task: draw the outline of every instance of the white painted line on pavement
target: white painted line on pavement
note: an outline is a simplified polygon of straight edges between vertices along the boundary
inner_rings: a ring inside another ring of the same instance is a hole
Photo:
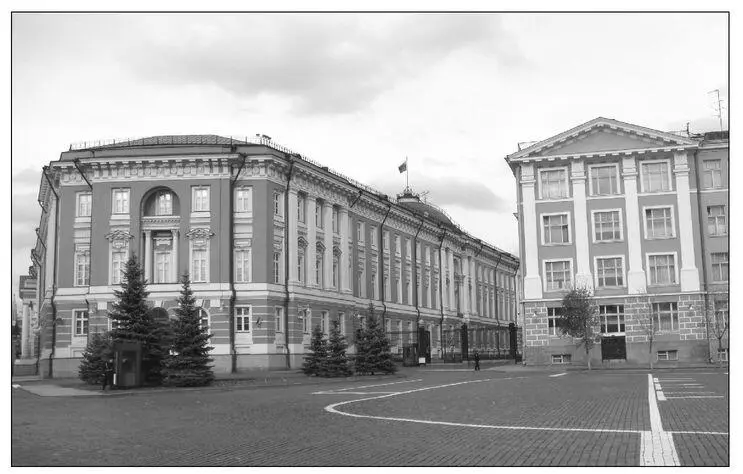
[[[668,392],[667,390],[666,394],[698,394],[715,393],[717,392],[712,391],[686,391]]]
[[[657,382],[657,378],[653,378],[652,374],[648,374],[648,398],[650,418],[651,430],[641,432],[640,460],[641,466],[678,466],[680,463],[673,440],[672,434],[664,431],[662,425],[660,414],[658,407],[654,382]]]
[[[382,394],[395,394],[400,392],[353,392],[347,391],[339,392],[328,391],[324,392],[313,392],[312,395],[345,395],[350,394],[359,395]]]
[[[12,388],[15,388],[16,389],[21,387],[21,385],[17,384],[12,384]]]
[[[730,434],[727,432],[719,432],[699,431],[667,431],[667,433],[674,434],[685,434],[706,435],[722,435],[727,436]]]
[[[354,390],[363,388],[367,388],[392,385],[403,383],[409,383],[422,381],[424,379],[416,379],[412,380],[408,380],[388,383],[380,384],[369,385],[349,387],[339,389],[331,390],[335,392],[347,390]]]
[[[557,377],[562,376],[567,374],[566,372],[565,373],[561,373],[548,376],[550,377]]]
[[[666,397],[669,399],[674,399],[693,398],[726,398],[723,396],[676,396],[674,397]]]

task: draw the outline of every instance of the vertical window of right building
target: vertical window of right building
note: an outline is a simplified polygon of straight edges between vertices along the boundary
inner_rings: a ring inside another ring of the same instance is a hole
[[[722,187],[721,160],[704,160],[702,169],[703,177],[703,187],[708,189],[711,188],[718,188]]]

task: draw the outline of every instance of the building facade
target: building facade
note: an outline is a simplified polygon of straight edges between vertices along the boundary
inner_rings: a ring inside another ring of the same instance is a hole
[[[556,323],[560,315],[562,296],[572,287],[589,287],[597,302],[601,339],[590,354],[593,363],[648,363],[651,357],[659,363],[671,365],[681,362],[707,362],[727,357],[727,349],[728,293],[728,132],[714,132],[696,136],[668,133],[610,119],[598,118],[567,131],[528,146],[506,157],[518,182],[518,213],[523,282],[523,322],[525,330],[525,361],[530,364],[585,363],[585,353],[568,337],[562,336]]]
[[[32,253],[38,284],[38,329],[41,334],[40,373],[45,376],[74,376],[90,334],[111,329],[108,313],[127,258],[136,255],[144,270],[153,312],[160,318],[172,317],[180,289],[179,276],[188,270],[203,323],[209,327],[216,372],[233,372],[251,368],[270,369],[299,368],[310,343],[311,328],[319,324],[325,334],[335,319],[350,342],[372,304],[389,334],[396,334],[392,349],[401,353],[408,340],[425,332],[433,359],[446,353],[447,333],[466,325],[473,336],[468,348],[488,349],[509,341],[495,340],[515,321],[518,307],[516,288],[517,258],[464,232],[442,210],[422,201],[408,189],[394,200],[262,137],[240,140],[211,136],[165,136],[69,150],[43,169],[39,196],[42,212],[37,244]]]

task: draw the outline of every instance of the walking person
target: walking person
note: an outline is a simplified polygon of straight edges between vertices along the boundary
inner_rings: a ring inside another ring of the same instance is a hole
[[[113,381],[112,379],[114,370],[113,367],[113,359],[108,359],[105,363],[102,389],[104,392],[107,386],[112,386]]]
[[[480,370],[480,366],[479,361],[480,363],[480,357],[478,352],[476,350],[474,353],[474,358],[475,364],[474,369],[475,371],[479,371]]]

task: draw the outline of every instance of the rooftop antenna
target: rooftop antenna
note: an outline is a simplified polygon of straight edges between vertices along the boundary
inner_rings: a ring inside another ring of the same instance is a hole
[[[722,105],[723,99],[720,98],[719,88],[714,90],[707,93],[709,94],[717,94],[713,99],[714,100],[713,107],[716,113],[714,115],[718,117],[721,132],[723,131],[722,112],[723,107]]]
[[[423,197],[424,203],[427,203],[427,195],[431,192],[429,191],[424,191],[420,193],[420,196]]]

